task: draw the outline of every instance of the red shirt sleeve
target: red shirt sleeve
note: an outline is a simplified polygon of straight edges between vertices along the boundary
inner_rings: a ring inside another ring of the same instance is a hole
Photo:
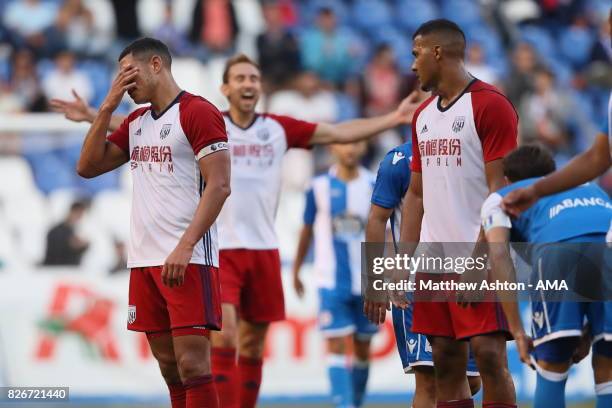
[[[148,110],[151,109],[148,107],[144,107],[136,110],[132,112],[128,115],[117,129],[109,135],[108,134],[107,140],[113,143],[119,147],[129,155],[129,125],[132,121],[141,116]]]
[[[478,91],[472,92],[472,99],[476,129],[482,144],[484,163],[503,158],[508,153],[517,147],[518,127],[518,116],[513,106],[509,100],[496,90],[485,89]]]
[[[310,142],[318,124],[315,123],[299,120],[287,116],[268,114],[266,116],[279,122],[285,131],[288,148],[310,148]]]
[[[180,102],[180,120],[181,126],[196,156],[206,147],[219,142],[223,143],[222,149],[227,149],[227,134],[223,117],[216,107],[203,98],[193,95],[187,94]]]

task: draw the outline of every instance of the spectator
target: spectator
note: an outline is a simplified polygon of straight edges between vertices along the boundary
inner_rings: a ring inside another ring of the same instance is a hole
[[[115,62],[121,51],[127,44],[142,36],[137,11],[137,4],[138,0],[111,0],[113,8],[115,20],[115,28],[116,38],[113,44],[111,53],[109,56],[113,63]]]
[[[324,7],[319,9],[316,21],[316,27],[305,32],[302,39],[302,62],[305,68],[318,74],[323,80],[328,81],[334,84],[341,84],[349,72],[351,62],[350,47],[350,41],[346,34],[337,29],[337,24],[336,17],[332,9]]]
[[[516,106],[520,103],[524,95],[533,90],[533,80],[534,72],[538,67],[538,61],[535,53],[532,47],[527,42],[518,44],[513,53],[513,63],[511,71],[507,79],[504,84],[504,88],[508,97],[512,103]]]
[[[228,54],[233,52],[237,35],[239,30],[234,7],[230,0],[197,0],[195,4],[191,30],[189,36],[190,41],[197,47],[197,53],[201,59],[206,59],[211,53],[216,54]]]
[[[568,119],[572,111],[572,104],[568,95],[555,87],[555,77],[551,71],[541,68],[534,73],[534,92],[526,94],[520,105],[521,116],[521,127],[522,143],[540,142],[556,154],[556,159],[560,158],[559,154],[569,153],[570,145],[570,130],[568,126]]]
[[[75,201],[72,205],[65,220],[64,220],[50,230],[47,235],[47,247],[43,265],[50,266],[79,266],[82,256],[89,247],[89,243],[76,235],[75,229],[79,222],[82,218],[88,206],[87,202],[81,201]]]
[[[490,66],[486,64],[486,60],[483,48],[477,42],[473,42],[471,46],[468,49],[466,61],[466,70],[475,77],[485,82],[493,84],[497,82],[498,78],[496,73]]]
[[[599,29],[598,41],[595,42],[591,50],[590,55],[590,62],[598,62],[609,63],[612,59],[612,48],[611,44],[612,32],[611,19],[602,19]]]
[[[395,109],[406,89],[406,81],[399,70],[396,64],[396,59],[392,48],[388,44],[383,44],[377,48],[371,61],[366,68],[363,79],[365,112],[365,116],[378,116],[390,112]]]
[[[72,90],[77,90],[83,99],[90,102],[93,95],[93,86],[90,79],[82,72],[75,67],[76,62],[74,54],[68,51],[65,51],[58,54],[55,60],[55,67],[43,80],[43,89],[47,100],[56,99],[60,99],[65,100],[73,98]]]
[[[110,39],[108,34],[97,24],[95,16],[91,9],[81,0],[66,0],[59,11],[56,23],[57,29],[62,32],[66,40],[66,44],[69,49],[79,55],[86,56],[99,56],[107,49],[110,44]]]
[[[171,1],[167,1],[164,6],[164,20],[161,26],[156,29],[153,37],[165,43],[173,54],[180,56],[182,56],[188,53],[190,48],[187,40],[185,36],[175,25],[173,19],[173,10]]]
[[[62,45],[57,32],[54,28],[54,24],[58,11],[55,3],[46,1],[36,0],[15,0],[7,6],[4,14],[3,21],[5,26],[9,31],[9,36],[11,41],[16,48],[28,47],[38,54],[47,56],[52,54],[55,50],[60,49]]]
[[[266,31],[260,34],[257,38],[257,47],[259,58],[259,62],[262,69],[264,83],[268,92],[275,90],[286,85],[288,80],[296,76],[300,69],[300,56],[297,42],[294,36],[289,31],[284,28],[282,12],[280,5],[275,2],[269,1],[263,4],[263,13],[266,24]]]
[[[18,99],[23,111],[30,112],[43,112],[47,110],[47,102],[42,91],[36,71],[34,56],[32,52],[27,49],[21,49],[13,53],[11,60],[10,78],[9,79],[8,88]]]

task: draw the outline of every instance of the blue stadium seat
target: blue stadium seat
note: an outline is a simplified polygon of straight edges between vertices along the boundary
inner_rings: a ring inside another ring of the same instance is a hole
[[[0,58],[0,81],[8,81],[10,73],[10,64],[8,60],[4,58]]]
[[[103,63],[93,60],[87,60],[79,63],[79,68],[88,76],[92,83],[94,92],[92,100],[90,102],[92,106],[99,106],[102,102],[108,91],[110,85],[111,77],[108,66]]]
[[[594,35],[589,30],[582,28],[569,27],[563,30],[560,35],[559,42],[559,48],[561,53],[567,60],[571,62],[574,67],[581,67],[588,62],[591,50],[596,39]]]
[[[466,35],[468,43],[468,47],[470,42],[477,42],[484,50],[487,62],[491,62],[493,60],[503,58],[504,50],[502,45],[496,32],[495,32],[486,25],[482,25],[478,26],[473,26],[466,30]]]
[[[37,186],[43,193],[47,194],[56,189],[69,189],[75,186],[75,174],[74,169],[65,164],[53,151],[46,151],[44,152],[36,152],[26,153],[25,157],[28,161],[33,169],[34,177]]]
[[[396,25],[407,32],[411,36],[422,23],[439,17],[439,11],[433,2],[424,0],[398,0],[395,5],[394,13]]]
[[[390,25],[392,13],[390,8],[387,3],[381,1],[363,0],[356,0],[353,5],[352,12],[352,16],[353,20],[358,27],[366,31],[371,32]]]
[[[351,68],[351,74],[357,75],[361,73],[366,65],[369,59],[372,47],[371,40],[356,30],[349,26],[345,26],[340,29],[349,39],[351,51],[354,53]]]
[[[350,19],[348,16],[349,12],[346,5],[340,0],[315,0],[313,1],[305,1],[297,4],[299,17],[301,25],[309,27],[314,24],[318,10],[323,7],[329,8],[333,10],[337,18],[339,24],[347,23]]]
[[[91,179],[78,178],[77,184],[77,188],[82,191],[89,195],[94,195],[102,191],[107,190],[113,190],[118,189],[119,185],[119,180],[118,171],[116,170]]]
[[[55,64],[52,60],[48,59],[43,59],[38,62],[36,67],[37,73],[40,79],[42,80],[55,68]]]
[[[447,19],[454,21],[456,23],[464,30],[471,26],[480,24],[481,20],[481,14],[478,2],[470,0],[443,0],[441,8],[442,16]]]
[[[529,25],[521,28],[521,36],[522,40],[530,44],[542,57],[555,59],[557,53],[556,47],[555,43],[548,32],[544,29],[536,26]]]
[[[378,30],[374,34],[374,39],[375,45],[383,44],[387,44],[391,46],[395,54],[400,69],[404,72],[410,71],[410,67],[413,61],[412,50],[412,38],[389,26]]]

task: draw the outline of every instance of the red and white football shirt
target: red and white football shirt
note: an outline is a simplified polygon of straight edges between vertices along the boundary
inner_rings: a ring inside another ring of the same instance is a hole
[[[227,150],[227,136],[222,115],[211,103],[200,97],[182,91],[166,110],[157,115],[148,106],[138,109],[130,114],[116,131],[107,138],[124,150],[130,156],[130,165],[133,181],[133,196],[130,241],[128,247],[128,268],[163,265],[167,257],[174,249],[193,218],[205,185],[200,172],[198,160],[207,155],[220,150]],[[218,247],[216,226],[214,223],[195,248],[190,263],[208,265],[218,267]]]
[[[288,148],[307,148],[316,128],[316,124],[278,115],[267,114],[257,115],[249,127],[243,128],[233,123],[228,113],[224,113],[225,124],[227,129],[232,163],[231,186],[232,193],[226,201],[218,218],[220,249],[276,249],[278,245],[274,224],[281,187],[282,159]]]
[[[421,242],[476,242],[480,228],[480,209],[489,192],[485,172],[485,163],[502,158],[517,146],[517,133],[518,117],[512,105],[495,87],[475,79],[451,105],[441,108],[439,96],[433,96],[424,102],[416,111],[412,125],[413,155],[411,170],[422,174],[424,213],[420,238]]]

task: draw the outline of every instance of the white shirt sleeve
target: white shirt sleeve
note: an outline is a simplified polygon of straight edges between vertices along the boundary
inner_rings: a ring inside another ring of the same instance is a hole
[[[481,209],[481,221],[484,231],[486,232],[495,227],[502,227],[510,229],[512,226],[510,218],[501,208],[502,196],[497,193],[492,193],[484,202]]]

